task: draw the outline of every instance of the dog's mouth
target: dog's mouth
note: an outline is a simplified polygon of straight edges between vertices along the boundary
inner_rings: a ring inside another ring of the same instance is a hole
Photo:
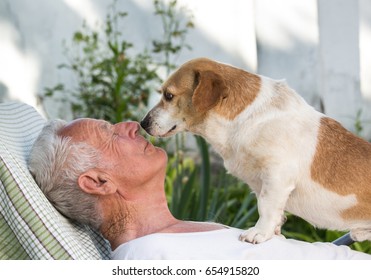
[[[177,127],[177,125],[174,125],[170,130],[161,136],[162,137],[164,137],[171,136]]]
[[[175,125],[167,132],[170,133],[176,129],[177,127],[177,125]]]

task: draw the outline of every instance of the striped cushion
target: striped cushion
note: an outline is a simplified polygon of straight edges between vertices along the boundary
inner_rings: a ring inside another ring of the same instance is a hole
[[[31,106],[20,103],[12,102],[10,103],[0,103],[0,259],[108,259],[110,255],[109,243],[102,236],[85,226],[72,223],[55,210],[40,190],[27,169],[27,158],[33,143],[46,121]]]

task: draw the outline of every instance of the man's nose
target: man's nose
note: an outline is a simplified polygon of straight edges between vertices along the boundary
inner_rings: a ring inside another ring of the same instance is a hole
[[[140,126],[138,122],[130,121],[126,122],[123,122],[115,124],[115,127],[116,133],[123,135],[126,135],[133,139],[135,138],[138,133]]]

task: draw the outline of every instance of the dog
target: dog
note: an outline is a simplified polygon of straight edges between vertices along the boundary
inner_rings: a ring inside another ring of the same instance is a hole
[[[203,137],[222,157],[227,171],[245,182],[256,195],[259,215],[256,225],[241,233],[240,240],[253,243],[260,243],[280,234],[285,218],[285,210],[302,218],[318,228],[326,228],[331,230],[350,231],[351,238],[355,241],[371,240],[371,144],[348,131],[339,123],[314,109],[284,81],[279,81],[251,73],[235,67],[205,58],[197,58],[182,65],[161,86],[162,100],[150,110],[141,122],[141,126],[150,135],[161,137],[169,137],[181,131],[187,131]]]

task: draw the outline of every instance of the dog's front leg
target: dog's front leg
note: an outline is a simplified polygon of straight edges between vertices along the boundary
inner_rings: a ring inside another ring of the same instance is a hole
[[[285,220],[284,213],[285,206],[287,201],[290,194],[295,186],[288,184],[283,185],[277,182],[275,183],[264,183],[262,187],[261,191],[258,196],[258,206],[259,218],[255,226],[243,232],[240,237],[240,240],[256,244],[263,242],[271,238],[275,235],[279,235],[281,226]]]

